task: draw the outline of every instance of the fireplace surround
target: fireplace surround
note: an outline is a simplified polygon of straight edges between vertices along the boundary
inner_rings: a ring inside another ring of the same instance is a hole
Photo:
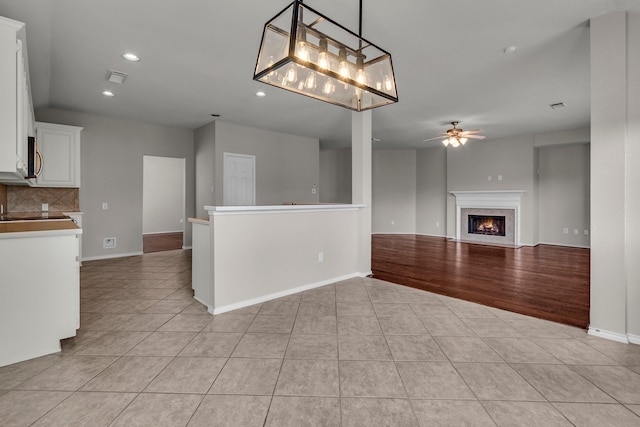
[[[521,198],[524,191],[518,190],[499,190],[497,191],[451,191],[456,201],[456,235],[455,240],[474,243],[493,244],[520,247],[520,220]],[[476,232],[472,231],[469,226],[474,217],[484,218],[489,217],[495,217],[494,224],[482,226],[483,230]]]

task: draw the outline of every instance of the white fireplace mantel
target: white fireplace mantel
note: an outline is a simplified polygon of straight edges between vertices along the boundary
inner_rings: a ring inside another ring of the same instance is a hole
[[[466,208],[493,209],[515,209],[515,243],[516,247],[520,247],[520,221],[521,199],[524,190],[497,190],[495,191],[449,191],[456,197],[456,240],[461,240],[461,209]]]

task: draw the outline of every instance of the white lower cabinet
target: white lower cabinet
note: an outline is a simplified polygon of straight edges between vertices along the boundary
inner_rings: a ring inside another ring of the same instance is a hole
[[[36,122],[36,140],[43,159],[42,169],[37,179],[37,187],[80,187],[81,133],[82,127]]]
[[[78,249],[78,238],[76,234],[58,235],[36,232],[30,232],[30,236],[13,238],[7,235],[0,239],[0,269],[2,276],[0,283],[0,360],[0,366],[7,365],[60,351],[61,347],[60,340],[75,336],[79,325],[80,314]]]

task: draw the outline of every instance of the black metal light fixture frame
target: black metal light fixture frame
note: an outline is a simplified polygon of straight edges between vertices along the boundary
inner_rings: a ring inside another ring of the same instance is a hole
[[[253,78],[259,81],[297,93],[357,111],[362,111],[398,102],[393,66],[390,53],[362,38],[362,0],[360,0],[359,23],[359,34],[354,33],[316,10],[304,4],[302,0],[295,0],[265,24]]]

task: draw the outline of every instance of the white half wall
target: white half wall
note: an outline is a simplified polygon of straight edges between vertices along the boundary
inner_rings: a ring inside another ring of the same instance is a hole
[[[209,230],[211,242],[212,286],[214,290],[214,313],[227,311],[347,278],[371,273],[358,271],[359,241],[359,223],[360,208],[338,208],[332,209],[289,210],[285,206],[276,211],[250,212],[239,207],[237,211],[211,212]]]

